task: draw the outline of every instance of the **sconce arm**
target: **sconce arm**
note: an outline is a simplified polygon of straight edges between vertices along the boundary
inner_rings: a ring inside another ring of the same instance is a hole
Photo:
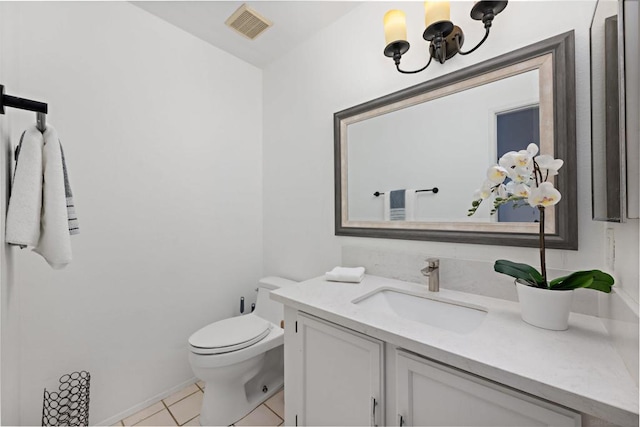
[[[413,74],[418,73],[426,69],[430,64],[433,58],[434,57],[430,55],[428,63],[423,67],[419,69],[411,71],[408,71],[400,69],[400,64],[399,59],[396,63],[396,67],[398,72],[405,74]]]
[[[460,50],[459,36],[455,36],[455,40],[457,51],[457,53],[461,55],[467,55],[474,52],[476,50],[486,41],[489,35],[490,31],[490,26],[485,26],[485,34],[484,36],[478,44],[473,48],[468,51],[464,52]]]

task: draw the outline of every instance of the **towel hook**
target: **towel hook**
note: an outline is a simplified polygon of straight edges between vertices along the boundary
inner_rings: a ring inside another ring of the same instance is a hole
[[[41,132],[43,132],[47,129],[46,122],[46,114],[41,112],[37,112],[36,115],[36,125],[37,129]]]

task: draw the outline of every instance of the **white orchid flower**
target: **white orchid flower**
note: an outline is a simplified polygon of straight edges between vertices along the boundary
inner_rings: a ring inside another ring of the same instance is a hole
[[[552,206],[558,203],[561,199],[561,195],[559,191],[553,187],[553,184],[549,182],[543,182],[537,187],[532,188],[528,197],[528,202],[530,206],[535,207],[545,207]]]
[[[531,190],[529,186],[525,184],[519,183],[521,184],[518,184],[512,181],[510,184],[513,184],[510,189],[509,188],[511,194],[518,197],[528,198],[530,194]]]
[[[553,176],[558,174],[558,170],[563,166],[564,162],[560,159],[555,159],[550,155],[539,155],[535,160],[542,172],[548,172],[548,176]]]
[[[503,167],[495,165],[489,168],[487,172],[487,179],[491,182],[495,184],[501,184],[505,180],[508,175],[508,170]]]
[[[531,157],[533,157],[537,154],[539,150],[537,145],[534,143],[530,143],[527,147],[526,151],[528,152]]]
[[[505,185],[504,184],[500,184],[497,188],[496,190],[497,196],[503,198],[507,198],[509,195]]]
[[[488,180],[485,180],[485,181],[479,190],[476,190],[474,194],[474,200],[483,199],[483,200],[489,197],[493,190],[493,186],[496,185],[492,183]]]
[[[527,168],[517,167],[509,170],[508,177],[513,181],[517,183],[528,183],[531,179],[531,175],[532,171]]]
[[[503,155],[499,160],[499,165],[506,169],[521,168],[530,168],[531,166],[533,157],[537,151],[537,146],[534,144],[530,144],[531,152],[527,150],[521,150],[517,152],[513,151],[508,152]],[[535,147],[535,150],[532,148]]]
[[[531,154],[526,150],[520,150],[515,157],[515,167],[518,168],[527,168],[531,166],[533,155]]]
[[[498,164],[502,167],[508,170],[513,168],[516,167],[518,152],[512,151],[510,151],[506,153],[499,159]]]

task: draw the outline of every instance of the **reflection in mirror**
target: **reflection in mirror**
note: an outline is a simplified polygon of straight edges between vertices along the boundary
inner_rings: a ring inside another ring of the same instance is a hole
[[[622,38],[617,36],[622,33],[622,19],[618,19],[619,2],[598,0],[590,29],[591,56],[592,144],[592,197],[593,219],[614,222],[623,222],[626,208],[625,133],[624,100],[624,92],[619,85],[621,78],[620,70],[624,70],[624,56],[617,53],[625,51]]]
[[[348,221],[382,221],[385,216],[384,197],[373,197],[375,190],[387,194],[392,190],[438,188],[438,193],[428,192],[415,193],[415,203],[405,208],[415,211],[407,216],[418,222],[515,222],[524,211],[516,211],[507,206],[497,215],[489,216],[490,205],[482,206],[473,218],[466,216],[472,195],[485,176],[487,165],[494,163],[507,151],[524,149],[531,142],[539,143],[539,70],[535,69],[414,105],[354,123],[347,127],[348,189]],[[456,126],[452,117],[464,119],[464,126]]]
[[[540,109],[538,104],[510,111],[496,113],[496,138],[495,142],[497,149],[497,155],[499,159],[506,153],[510,151],[518,151],[532,143],[540,147],[540,132],[539,115]],[[538,209],[530,206],[521,204],[518,207],[515,202],[510,202],[500,206],[497,211],[491,218],[495,218],[499,222],[515,222],[536,223],[540,221],[540,213]],[[508,185],[510,178],[505,179],[505,185]]]
[[[571,32],[401,91],[337,113],[334,117],[336,184],[336,234],[344,235],[528,246],[537,246],[538,219],[537,210],[504,205],[496,215],[490,215],[490,204],[481,207],[473,217],[466,216],[474,193],[485,178],[487,165],[494,164],[505,152],[523,150],[532,142],[539,145],[541,153],[564,159],[568,172],[565,177],[558,177],[555,185],[563,195],[563,201],[548,212],[545,228],[551,248],[577,249],[577,225],[575,221],[575,90],[573,60],[573,36]]]

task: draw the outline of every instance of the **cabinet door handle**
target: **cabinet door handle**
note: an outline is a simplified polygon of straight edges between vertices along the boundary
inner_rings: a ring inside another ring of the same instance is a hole
[[[403,427],[405,422],[404,421],[404,417],[400,414],[398,414],[398,419],[399,419],[398,423],[400,427]]]
[[[375,398],[376,397],[371,397],[371,405],[372,409],[371,416],[371,423],[370,425],[374,427],[377,427],[376,420],[376,410],[377,402]]]

